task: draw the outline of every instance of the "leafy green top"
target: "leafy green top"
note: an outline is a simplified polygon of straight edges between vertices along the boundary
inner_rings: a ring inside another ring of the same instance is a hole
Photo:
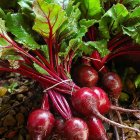
[[[108,41],[114,36],[121,32],[126,35],[130,36],[136,43],[140,44],[140,6],[140,0],[131,1],[125,0],[121,3],[112,3],[107,1],[95,0],[56,0],[31,0],[30,2],[27,0],[18,0],[18,2],[14,2],[13,7],[13,11],[9,11],[5,5],[0,10],[0,47],[1,53],[0,57],[5,60],[14,58],[14,60],[21,59],[22,56],[20,54],[25,55],[32,59],[32,53],[35,53],[36,49],[40,51],[47,61],[52,61],[52,63],[59,64],[66,58],[71,59],[69,55],[72,50],[74,53],[73,57],[78,56],[83,54],[91,54],[93,50],[98,50],[102,57],[103,57],[110,53],[108,49]],[[97,32],[93,33],[97,35],[96,40],[92,39],[89,40],[85,38],[85,34],[94,26],[97,28]],[[36,69],[40,68],[40,64],[34,59],[32,65]],[[59,56],[58,60],[55,60],[56,56]],[[19,5],[19,9],[16,8],[17,4]],[[36,59],[40,60],[39,55]],[[21,49],[25,51],[21,52]],[[17,55],[19,57],[14,57]],[[55,52],[55,54],[52,53]]]

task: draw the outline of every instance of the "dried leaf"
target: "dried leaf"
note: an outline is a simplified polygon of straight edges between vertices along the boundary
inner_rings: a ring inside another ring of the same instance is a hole
[[[5,95],[7,92],[7,88],[3,87],[0,87],[0,97]]]

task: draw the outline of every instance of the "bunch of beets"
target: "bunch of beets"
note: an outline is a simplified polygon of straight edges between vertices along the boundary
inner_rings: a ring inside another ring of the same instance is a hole
[[[44,13],[45,10],[43,1],[39,0],[36,1],[42,6],[35,5],[34,8],[39,8],[35,12],[38,14],[35,23],[34,29],[39,29],[36,31],[40,32],[39,27],[35,27],[39,22],[41,27],[46,27],[50,30],[46,34],[41,30],[44,41],[47,45],[49,59],[46,59],[44,52],[40,49],[28,49],[23,45],[13,39],[10,33],[6,33],[5,28],[0,29],[0,39],[4,40],[8,45],[4,48],[5,50],[3,53],[8,51],[13,53],[22,59],[14,61],[10,60],[0,59],[0,71],[15,72],[33,79],[37,81],[44,88],[42,104],[40,108],[33,111],[29,114],[27,126],[29,132],[32,140],[45,140],[49,138],[53,129],[68,140],[108,140],[105,128],[104,129],[103,121],[114,127],[118,127],[122,129],[129,129],[140,133],[140,130],[122,124],[120,112],[131,113],[140,112],[140,110],[124,109],[126,108],[119,107],[118,101],[123,87],[121,79],[118,74],[114,72],[110,72],[105,64],[114,57],[126,54],[140,54],[140,50],[136,50],[137,46],[133,43],[131,38],[121,32],[113,36],[108,43],[109,54],[104,57],[101,57],[99,52],[95,48],[91,55],[84,55],[76,60],[81,64],[77,66],[73,60],[75,53],[74,49],[70,48],[65,58],[59,57],[61,45],[56,38],[57,36],[53,33],[57,25],[62,21],[56,19],[59,18],[59,13],[55,16],[53,23],[50,18],[51,13],[56,14],[56,10],[50,10],[48,15]],[[89,28],[89,30],[85,36],[90,40],[94,42],[94,36],[91,35],[96,33],[97,28],[94,25]],[[117,123],[108,117],[112,113],[116,113],[119,121]],[[38,67],[41,68],[41,72],[36,70]],[[53,5],[47,3],[48,7]],[[87,42],[83,36],[83,41]],[[38,20],[42,20],[45,19],[45,22]],[[42,13],[39,16],[38,12]]]

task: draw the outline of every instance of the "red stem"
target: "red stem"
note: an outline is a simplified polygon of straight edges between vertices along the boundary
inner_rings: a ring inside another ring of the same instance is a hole
[[[112,44],[114,44],[117,40],[121,38],[122,34],[123,33],[118,33],[117,35],[110,40],[108,46],[112,46]]]
[[[64,119],[66,119],[70,117],[68,116],[67,115],[64,111],[64,109],[63,111],[61,107],[60,109],[60,105],[58,103],[54,94],[50,89],[48,92],[48,93],[52,101],[54,106]]]
[[[34,50],[34,52],[40,59],[47,67],[55,72],[53,68],[51,66],[46,59],[46,57],[45,59],[41,53],[40,55],[40,52],[36,50]]]
[[[43,99],[41,107],[41,109],[48,111],[50,108],[49,104],[48,95],[47,93],[44,93]]]
[[[116,54],[111,55],[108,59],[107,61],[108,61],[114,58],[122,55],[135,54],[140,54],[140,51],[128,51],[124,52],[120,52]]]
[[[12,42],[6,38],[2,35],[2,37],[6,40],[11,44],[13,45],[16,50],[17,48],[17,52],[18,51],[22,54],[26,55],[28,57],[33,61],[36,63],[49,73],[51,77],[52,76],[55,77],[57,79],[61,80],[61,78],[54,73],[46,67],[39,61],[34,57],[27,52],[25,51],[21,48],[13,41]]]
[[[113,43],[110,47],[109,45],[109,50],[112,51],[114,50],[112,49],[114,49],[123,43],[131,39],[127,36],[123,38],[124,39],[118,40],[117,43],[116,41],[114,45]]]

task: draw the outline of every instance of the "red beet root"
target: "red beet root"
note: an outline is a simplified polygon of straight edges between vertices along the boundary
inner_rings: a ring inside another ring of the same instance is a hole
[[[55,120],[53,115],[48,111],[42,110],[43,109],[39,109],[37,110],[36,110],[30,113],[29,118],[28,116],[28,121],[27,126],[29,133],[30,134],[32,139],[35,140],[42,140],[47,138],[47,137],[50,133],[54,125]]]
[[[67,139],[68,140],[88,140],[88,134],[89,136],[88,127],[87,125],[82,119],[78,118],[72,118],[70,119],[65,122],[64,131],[65,135]]]
[[[98,97],[94,92],[94,91],[89,88],[85,87],[80,89],[76,92],[74,94],[73,92],[72,99],[72,105],[73,105],[75,109],[83,114],[88,116],[93,114],[93,111],[99,107],[99,102]]]
[[[99,87],[94,87],[92,88],[91,88],[98,97],[99,104],[99,108],[98,109],[101,114],[105,114],[109,112],[111,104],[109,99],[107,95],[104,90],[103,90]]]
[[[101,114],[105,114],[109,112],[110,108],[111,110],[115,110],[118,111],[116,110],[123,112],[132,113],[136,112],[140,112],[140,110],[126,109],[118,106],[112,105],[108,97],[106,92],[102,89],[99,87],[95,87],[91,88],[98,97],[99,102],[99,106],[98,109]]]
[[[88,120],[87,125],[88,123],[89,133],[89,140],[108,140],[107,136],[106,135],[105,129],[103,125],[101,120],[95,117],[92,117]]]
[[[91,115],[95,115],[95,116],[103,121],[104,121],[110,124],[121,128],[125,128],[133,130],[137,132],[140,132],[139,130],[134,128],[123,125],[110,120],[105,117],[99,112],[99,108],[100,104],[98,100],[98,96],[96,95],[92,89],[88,88],[85,87],[80,89],[74,93],[73,92],[72,99],[72,104],[73,106],[76,110],[84,115],[88,116]]]
[[[82,87],[91,87],[95,86],[98,81],[98,73],[95,71],[97,70],[95,70],[90,66],[84,65],[83,65],[79,66],[79,67],[75,69],[74,74],[74,78],[77,84]]]
[[[113,72],[109,72],[105,74],[104,74],[102,78],[102,83],[104,87],[110,94],[110,96],[114,97],[114,98],[118,99],[122,90],[122,82],[118,74],[117,74]]]
[[[56,119],[55,122],[55,127],[56,133],[63,133],[64,129],[64,125],[65,123],[63,119]]]

